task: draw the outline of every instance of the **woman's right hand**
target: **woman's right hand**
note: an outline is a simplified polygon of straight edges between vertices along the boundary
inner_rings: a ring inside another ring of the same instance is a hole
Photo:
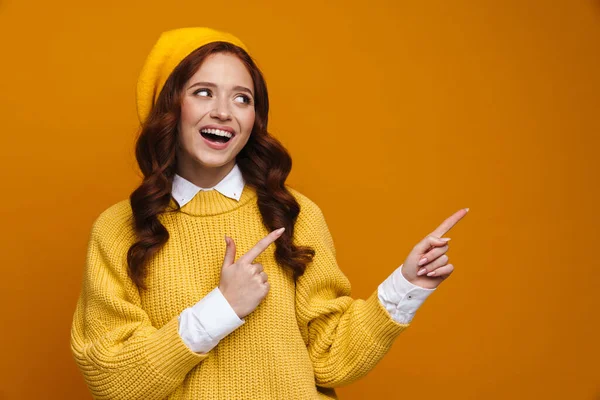
[[[251,313],[266,296],[271,285],[267,282],[267,275],[263,270],[263,266],[259,263],[253,264],[254,259],[260,255],[268,246],[281,236],[285,229],[284,227],[271,232],[263,238],[252,248],[235,262],[235,254],[236,248],[233,239],[226,236],[225,238],[227,245],[223,264],[220,277],[219,289],[229,303],[240,319]]]

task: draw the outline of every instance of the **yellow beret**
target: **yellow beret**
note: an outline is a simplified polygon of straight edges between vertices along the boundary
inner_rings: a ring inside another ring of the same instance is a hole
[[[188,55],[196,49],[211,42],[222,41],[232,43],[248,51],[243,42],[231,34],[204,27],[188,27],[163,32],[151,50],[143,66],[137,84],[137,111],[139,120],[143,124],[150,112],[167,79],[176,66]]]

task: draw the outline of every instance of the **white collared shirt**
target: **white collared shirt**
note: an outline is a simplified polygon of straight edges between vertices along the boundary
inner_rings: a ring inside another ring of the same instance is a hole
[[[179,318],[179,333],[183,340],[189,348],[198,353],[206,353],[216,346],[220,340],[243,324],[246,320],[240,319],[217,287],[194,305],[182,311]],[[413,284],[406,280],[401,272],[402,264],[383,282],[378,286],[378,298],[390,315],[396,322],[406,324],[411,322],[417,310],[425,300],[435,289],[427,289]],[[187,203],[200,191],[216,190],[225,196],[239,201],[242,192],[245,184],[239,167],[236,163],[232,169],[216,186],[209,188],[202,188],[176,174],[173,181],[172,196],[182,208]]]
[[[205,188],[199,187],[177,174],[174,176],[172,188],[172,196],[182,208],[187,203],[200,191],[216,190],[225,196],[239,201],[245,184],[241,171],[236,163],[230,172],[216,185],[210,188]]]

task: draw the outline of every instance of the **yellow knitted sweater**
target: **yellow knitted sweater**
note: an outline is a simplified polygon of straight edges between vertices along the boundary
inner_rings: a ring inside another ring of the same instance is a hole
[[[207,354],[193,353],[178,335],[178,315],[186,308],[194,304],[218,285],[225,251],[224,234],[231,236],[237,245],[236,258],[245,253],[268,233],[262,223],[254,189],[246,185],[239,201],[227,198],[216,191],[201,191],[178,212],[160,215],[160,219],[170,233],[170,239],[148,265],[147,291],[139,291],[127,275],[126,253],[135,238],[131,224],[131,208],[128,200],[119,201],[99,215],[91,229],[82,288],[73,318],[71,344],[75,359],[94,397],[100,399],[336,399],[334,387],[348,384],[367,374],[389,350],[395,339],[408,325],[395,322],[378,300],[376,289],[366,300],[350,298],[350,283],[337,264],[333,241],[320,208],[303,194],[287,187],[302,207],[294,229],[294,243],[313,247],[317,253],[303,275],[295,283],[291,272],[276,263],[273,244],[254,261],[263,265],[271,286],[269,293],[256,309],[245,318],[245,323],[223,339]]]

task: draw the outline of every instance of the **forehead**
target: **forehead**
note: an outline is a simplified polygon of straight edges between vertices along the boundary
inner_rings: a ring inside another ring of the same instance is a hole
[[[190,80],[190,85],[197,81],[207,81],[212,82],[218,85],[231,86],[241,85],[249,88],[253,88],[253,80],[245,65],[237,56],[227,53],[218,53],[208,56]]]

